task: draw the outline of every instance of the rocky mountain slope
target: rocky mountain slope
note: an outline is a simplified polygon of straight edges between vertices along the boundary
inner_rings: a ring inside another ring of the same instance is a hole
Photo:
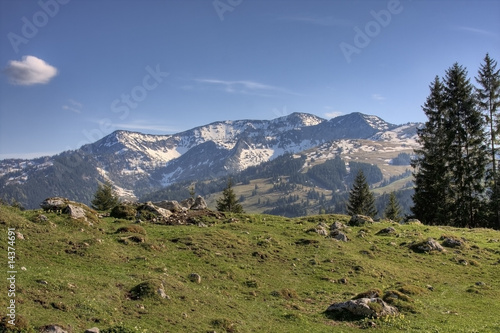
[[[119,194],[124,198],[133,199],[176,182],[194,179],[199,180],[210,179],[236,173],[287,153],[300,153],[317,147],[326,160],[340,151],[347,152],[351,149],[373,150],[371,142],[388,142],[394,145],[393,152],[415,146],[416,123],[399,126],[390,124],[378,117],[357,113],[353,113],[328,120],[306,113],[294,113],[289,115],[271,120],[241,120],[216,122],[172,135],[151,135],[126,131],[116,131],[94,143],[86,145],[75,151],[67,151],[55,156],[26,160],[13,159],[0,161],[0,198],[7,201],[14,199],[27,208],[36,207],[40,201],[49,196],[58,195],[87,203],[91,200],[98,183],[108,180],[114,184]],[[359,147],[350,140],[368,140]]]

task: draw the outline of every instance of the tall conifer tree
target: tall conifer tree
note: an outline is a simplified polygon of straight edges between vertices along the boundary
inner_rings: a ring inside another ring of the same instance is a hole
[[[373,194],[370,190],[367,182],[363,172],[361,169],[359,169],[352,188],[349,194],[348,204],[347,209],[349,215],[354,215],[358,214],[373,217],[378,213],[375,207],[375,202]]]
[[[415,151],[417,157],[412,161],[412,165],[415,169],[414,175],[415,179],[415,193],[413,197],[414,205],[412,209],[413,214],[424,223],[429,224],[446,224],[449,219],[449,208],[450,204],[447,197],[450,180],[450,176],[447,168],[446,159],[446,155],[448,147],[448,143],[446,139],[444,126],[446,117],[445,108],[444,86],[437,75],[430,86],[430,93],[425,103],[422,108],[428,119],[422,128],[418,128],[418,141],[421,147]]]
[[[487,130],[489,134],[489,156],[490,168],[488,174],[488,181],[490,189],[490,210],[492,223],[490,224],[495,228],[500,229],[500,187],[498,182],[499,178],[497,167],[496,155],[498,150],[500,130],[500,115],[497,113],[500,108],[500,70],[496,70],[497,62],[490,58],[489,54],[486,54],[484,61],[479,70],[476,79],[479,86],[476,90],[479,109],[484,113],[487,124]]]
[[[485,169],[487,162],[484,127],[484,120],[477,106],[477,101],[474,95],[474,88],[467,77],[467,71],[456,62],[446,73],[445,80],[445,101],[446,117],[445,121],[447,154],[447,165],[451,176],[450,189],[452,224],[462,227],[474,227],[484,224],[480,217],[483,202]]]

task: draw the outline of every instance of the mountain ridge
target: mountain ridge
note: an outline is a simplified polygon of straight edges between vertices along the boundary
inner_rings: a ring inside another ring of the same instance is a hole
[[[337,140],[359,139],[377,141],[387,141],[414,146],[417,124],[397,125],[391,124],[376,116],[359,113],[352,113],[327,120],[308,113],[293,113],[288,115],[269,120],[253,120],[249,119],[217,121],[174,134],[164,135],[155,135],[122,130],[118,130],[96,141],[73,151],[66,151],[56,155],[29,160],[9,159],[0,161],[0,198],[7,201],[14,199],[28,207],[34,207],[46,197],[57,194],[88,203],[99,182],[109,180],[114,184],[119,194],[125,198],[132,199],[174,183],[191,179],[198,180],[215,178],[239,172],[287,153],[299,153]]]

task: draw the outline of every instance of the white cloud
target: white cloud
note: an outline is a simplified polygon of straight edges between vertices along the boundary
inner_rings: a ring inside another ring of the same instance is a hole
[[[335,118],[342,115],[343,113],[339,111],[334,111],[330,112],[324,113],[324,116],[327,118],[332,119],[330,118]]]
[[[382,101],[386,100],[386,98],[379,94],[375,94],[377,93],[373,94],[372,93],[372,97],[371,95],[372,99],[373,99],[377,101]]]
[[[83,104],[72,99],[69,99],[68,101],[69,103],[62,106],[62,109],[70,111],[77,113],[81,113],[81,112],[83,108]]]
[[[280,87],[268,85],[253,81],[244,80],[230,81],[226,80],[210,79],[195,79],[196,82],[204,84],[208,84],[223,87],[225,92],[231,93],[246,94],[266,96],[272,96],[268,93],[279,93],[284,94],[297,95],[297,94],[286,89]]]
[[[15,85],[24,85],[47,84],[51,79],[57,75],[58,71],[56,68],[48,64],[43,60],[33,56],[23,56],[22,61],[11,60],[4,71],[9,78],[10,82]]]

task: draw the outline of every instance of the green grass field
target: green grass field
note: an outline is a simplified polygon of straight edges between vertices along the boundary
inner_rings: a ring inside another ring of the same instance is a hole
[[[13,228],[25,238],[16,238],[16,314],[29,322],[24,332],[35,332],[44,325],[57,324],[74,332],[82,332],[89,327],[97,327],[106,332],[355,332],[367,326],[369,319],[344,321],[332,317],[324,312],[330,304],[349,299],[372,288],[403,291],[408,297],[396,304],[403,313],[399,317],[373,319],[377,327],[369,329],[378,332],[500,332],[500,232],[486,229],[461,229],[413,224],[399,225],[383,222],[361,227],[348,227],[349,242],[341,242],[308,231],[319,223],[348,222],[349,216],[323,215],[290,219],[264,215],[229,215],[221,219],[199,217],[209,227],[159,225],[148,223],[117,233],[118,228],[132,225],[132,221],[104,218],[90,226],[62,215],[37,211],[20,211],[12,207],[0,206],[1,248],[3,255],[2,318],[7,313],[8,297],[7,270],[7,229]],[[432,237],[438,240],[442,235],[465,239],[465,245],[460,248],[447,248],[445,253],[428,254],[412,252],[410,244]],[[377,235],[378,231],[391,225],[397,230],[395,234]],[[190,281],[192,272],[202,277],[200,283]],[[167,296],[163,299],[155,291],[162,287]],[[40,221],[40,213],[48,217],[48,221]],[[134,288],[142,283],[143,289]]]

